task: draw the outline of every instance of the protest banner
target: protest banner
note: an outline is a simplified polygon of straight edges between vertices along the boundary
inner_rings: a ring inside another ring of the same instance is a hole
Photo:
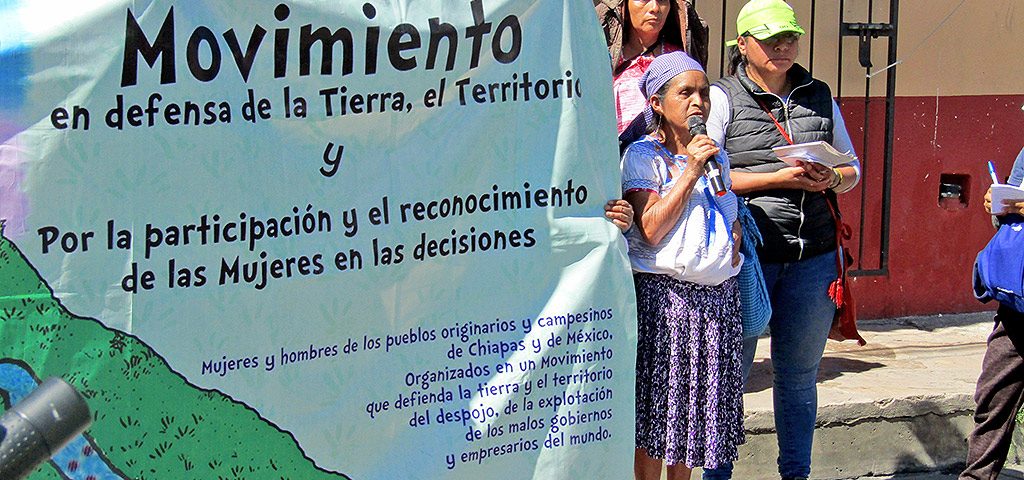
[[[620,195],[607,51],[592,10],[570,1],[508,0],[322,2],[297,1],[3,2],[0,6],[0,356],[0,390],[11,405],[47,376],[63,376],[85,395],[96,419],[88,433],[31,478],[439,478],[537,479],[628,478],[632,466],[635,304],[622,235],[603,216],[603,203]]]

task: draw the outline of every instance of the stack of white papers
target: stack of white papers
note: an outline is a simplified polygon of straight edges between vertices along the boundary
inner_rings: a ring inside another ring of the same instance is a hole
[[[993,184],[991,192],[992,202],[992,214],[996,215],[1004,213],[1004,208],[1003,201],[1006,200],[1013,202],[1017,202],[1024,201],[1024,188],[1014,186],[1006,184]]]
[[[795,166],[800,162],[812,162],[821,164],[831,167],[835,167],[850,163],[856,159],[848,153],[841,153],[825,141],[818,141],[813,142],[782,146],[773,148],[773,152],[784,162],[791,166]]]

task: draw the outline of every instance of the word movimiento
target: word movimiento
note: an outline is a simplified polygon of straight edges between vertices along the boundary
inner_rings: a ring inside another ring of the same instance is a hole
[[[297,26],[289,21],[293,10],[285,3],[278,4],[273,11],[276,26],[273,30],[273,40],[265,42],[269,30],[259,23],[253,25],[247,39],[241,39],[234,28],[229,28],[218,37],[209,26],[197,25],[182,46],[177,35],[174,8],[170,7],[155,35],[144,30],[130,8],[127,13],[121,80],[121,87],[136,86],[139,81],[139,56],[152,68],[159,68],[160,84],[177,83],[177,64],[179,49],[184,46],[185,62],[192,77],[201,82],[211,82],[221,73],[226,49],[241,77],[246,83],[258,58],[271,57],[274,78],[283,78],[291,71],[302,77],[312,75],[315,57],[319,56],[319,74],[325,76],[354,74],[358,50],[362,60],[362,74],[369,75],[377,74],[382,54],[395,71],[407,71],[419,68],[434,70],[443,51],[444,69],[449,72],[455,68],[461,48],[469,48],[468,68],[477,68],[486,52],[497,62],[509,64],[518,58],[523,46],[522,26],[517,15],[508,15],[496,25],[486,19],[482,0],[471,0],[469,4],[474,24],[465,27],[463,37],[455,26],[436,16],[425,20],[426,25],[419,27],[410,23],[398,23],[385,35],[381,26],[373,24],[378,15],[377,7],[368,2],[363,4],[361,13],[368,22],[360,29],[343,26],[318,26],[308,23]],[[258,56],[264,43],[272,43],[272,52]],[[382,45],[382,36],[387,36],[386,44]],[[427,32],[427,39],[423,38],[420,31]]]

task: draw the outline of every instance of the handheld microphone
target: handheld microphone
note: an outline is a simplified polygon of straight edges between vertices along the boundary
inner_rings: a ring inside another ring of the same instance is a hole
[[[85,400],[71,385],[56,377],[51,377],[0,417],[0,479],[22,479],[32,473],[38,465],[49,459],[80,434],[91,424],[92,418]]]
[[[704,165],[705,174],[713,190],[717,196],[721,196],[725,195],[726,191],[723,178],[722,179],[721,164],[717,159],[717,155],[707,159]],[[702,117],[696,115],[688,118],[687,123],[691,136],[702,135],[707,135],[707,131],[705,123]]]

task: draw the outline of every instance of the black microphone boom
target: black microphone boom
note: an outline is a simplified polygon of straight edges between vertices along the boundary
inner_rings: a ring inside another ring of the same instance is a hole
[[[717,196],[725,195],[726,191],[722,175],[721,164],[717,159],[717,155],[708,159],[704,165],[705,174],[712,188]],[[702,117],[696,115],[688,118],[687,123],[691,136],[702,135],[707,135],[707,131],[705,123]]]
[[[57,377],[51,377],[0,417],[0,480],[16,480],[24,478],[31,474],[37,466],[49,459],[85,430],[93,420],[84,398],[69,384]]]

